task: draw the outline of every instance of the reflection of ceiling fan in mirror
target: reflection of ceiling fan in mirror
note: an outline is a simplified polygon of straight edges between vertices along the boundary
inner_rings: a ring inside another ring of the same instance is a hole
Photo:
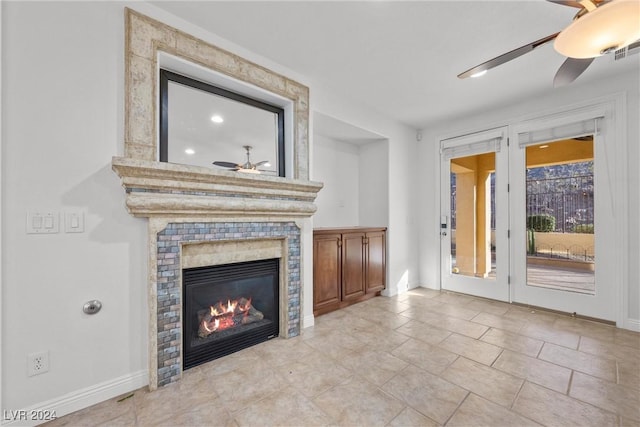
[[[243,148],[246,150],[247,160],[245,163],[237,163],[222,161],[214,161],[213,164],[217,166],[228,168],[231,170],[246,173],[250,173],[259,174],[265,170],[257,169],[262,166],[267,167],[271,166],[269,160],[261,161],[256,163],[252,163],[250,159],[250,152],[253,147],[248,145],[244,145]]]
[[[519,57],[549,42],[554,40],[554,47],[557,52],[567,57],[557,72],[554,79],[554,88],[571,83],[586,70],[596,57],[616,51],[616,60],[621,59],[630,54],[640,52],[640,0],[546,0],[553,3],[580,9],[574,18],[572,23],[563,30],[513,50],[474,67],[458,75],[458,78],[477,77],[486,73],[490,69]]]

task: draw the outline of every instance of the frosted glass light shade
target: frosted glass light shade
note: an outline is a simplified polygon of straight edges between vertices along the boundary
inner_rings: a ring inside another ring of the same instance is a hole
[[[607,53],[610,49],[615,50],[626,46],[640,39],[640,0],[613,0],[610,2],[602,5],[596,9],[587,13],[573,22],[557,36],[554,42],[554,47],[556,51],[565,56],[573,58],[592,58]]]

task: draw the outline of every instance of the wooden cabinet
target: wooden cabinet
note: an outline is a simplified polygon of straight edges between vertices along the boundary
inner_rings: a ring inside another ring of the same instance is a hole
[[[354,228],[328,229],[314,229],[314,263],[313,267],[314,285],[314,315],[320,315],[372,297],[377,295],[385,288],[386,268],[385,262],[386,256],[386,228],[371,228],[358,227]]]

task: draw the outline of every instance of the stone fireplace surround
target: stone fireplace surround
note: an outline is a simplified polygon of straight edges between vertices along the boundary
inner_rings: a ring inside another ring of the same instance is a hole
[[[304,283],[302,250],[305,232],[311,236],[311,230],[305,230],[305,220],[315,212],[314,200],[322,185],[308,180],[308,88],[298,83],[190,35],[129,9],[125,10],[125,156],[112,158],[112,168],[120,177],[125,190],[127,210],[134,216],[148,218],[149,364],[149,386],[152,390],[180,379],[182,374],[181,271],[185,268],[273,258],[280,258],[280,337],[286,338],[300,334]],[[293,176],[288,178],[246,174],[200,167],[157,162],[157,81],[159,53],[167,53],[286,98],[293,105]]]

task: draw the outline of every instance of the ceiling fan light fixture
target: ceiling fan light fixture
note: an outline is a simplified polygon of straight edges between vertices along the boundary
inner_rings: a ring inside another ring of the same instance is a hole
[[[627,46],[640,38],[640,0],[612,0],[587,13],[575,20],[557,36],[554,42],[554,48],[558,53],[571,58],[593,58]]]
[[[238,172],[252,174],[258,174],[262,173],[258,170],[256,169],[250,169],[240,168],[236,171]]]

